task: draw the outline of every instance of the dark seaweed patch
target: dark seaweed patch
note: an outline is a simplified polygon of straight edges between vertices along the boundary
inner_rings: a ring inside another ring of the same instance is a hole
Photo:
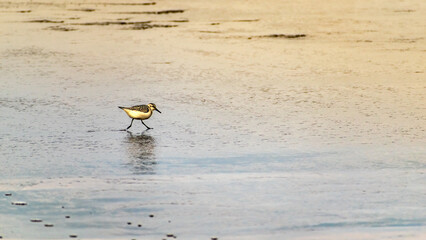
[[[156,15],[165,14],[170,14],[183,13],[186,11],[184,10],[179,9],[175,10],[171,10],[153,11],[142,11],[124,12],[118,12],[118,14],[158,14]]]
[[[97,9],[89,8],[83,8],[79,9],[69,9],[69,11],[78,11],[89,12],[93,12]]]
[[[152,22],[150,21],[143,21],[137,22],[119,21],[108,21],[104,22],[97,22],[79,23],[74,24],[77,25],[82,25],[89,26],[94,25],[99,26],[116,25],[131,25],[144,24],[148,24]]]
[[[213,31],[212,31],[203,30],[198,32],[202,33],[223,33],[220,31]]]
[[[51,27],[46,28],[46,29],[58,31],[74,31],[78,29],[72,28],[61,26],[53,26]]]
[[[170,20],[167,22],[178,22],[176,23],[185,22],[189,22],[189,20],[187,19],[183,19],[181,20]]]
[[[176,27],[179,25],[161,24],[151,24],[151,21],[139,21],[135,22],[127,21],[108,21],[104,22],[99,22],[79,23],[74,24],[77,25],[83,25],[88,26],[95,25],[99,26],[118,25],[131,25],[131,27],[125,29],[136,30],[142,30],[154,28],[167,28]]]
[[[306,37],[306,34],[271,34],[267,35],[263,35],[250,37],[247,39],[258,38],[283,38],[290,39],[301,38]]]
[[[35,20],[31,20],[27,22],[36,23],[64,23],[64,21],[49,20],[47,19],[39,19]]]
[[[142,3],[99,3],[97,4],[108,5],[126,5],[131,6],[150,5],[154,5],[157,3],[155,2],[146,2]]]
[[[166,28],[177,27],[178,25],[161,24],[136,24],[128,29],[133,30],[144,30],[154,28]]]
[[[415,10],[411,9],[406,9],[402,10],[396,10],[393,12],[402,13],[408,13],[415,12]]]
[[[259,19],[244,19],[240,20],[233,20],[233,22],[256,22],[261,20]]]

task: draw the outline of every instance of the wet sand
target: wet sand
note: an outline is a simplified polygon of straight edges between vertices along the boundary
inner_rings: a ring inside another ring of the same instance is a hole
[[[86,1],[0,1],[0,230],[2,239],[173,239],[172,235],[180,239],[264,239],[281,238],[304,239],[423,239],[426,233],[425,204],[426,115],[425,102],[425,4],[421,1],[329,1],[320,3],[302,0],[293,2],[277,1],[129,1],[94,0]],[[130,119],[116,106],[141,104],[155,102],[163,114],[155,114],[145,123],[154,130],[144,131],[142,124],[135,122],[130,132],[120,131],[129,125]]]

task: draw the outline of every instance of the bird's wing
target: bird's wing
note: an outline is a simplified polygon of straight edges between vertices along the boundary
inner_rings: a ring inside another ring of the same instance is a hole
[[[149,111],[149,107],[146,105],[136,105],[138,106],[133,106],[127,109],[139,111],[141,112],[148,113]]]

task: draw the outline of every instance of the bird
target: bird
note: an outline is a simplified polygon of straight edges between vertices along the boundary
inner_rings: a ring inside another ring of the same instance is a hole
[[[131,118],[132,118],[131,124],[128,126],[126,130],[127,130],[131,127],[134,120],[136,119],[140,120],[143,125],[148,129],[153,129],[149,127],[142,121],[148,119],[149,119],[153,113],[154,110],[160,113],[162,112],[160,111],[159,111],[154,103],[150,103],[146,105],[138,105],[130,107],[117,107],[125,111],[127,115]]]

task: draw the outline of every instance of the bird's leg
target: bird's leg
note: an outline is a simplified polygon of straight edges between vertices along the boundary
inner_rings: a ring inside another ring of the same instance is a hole
[[[132,125],[134,119],[132,118],[131,124],[128,126],[126,130],[128,130]]]
[[[141,119],[141,123],[148,129],[153,129],[149,127],[148,127]]]

